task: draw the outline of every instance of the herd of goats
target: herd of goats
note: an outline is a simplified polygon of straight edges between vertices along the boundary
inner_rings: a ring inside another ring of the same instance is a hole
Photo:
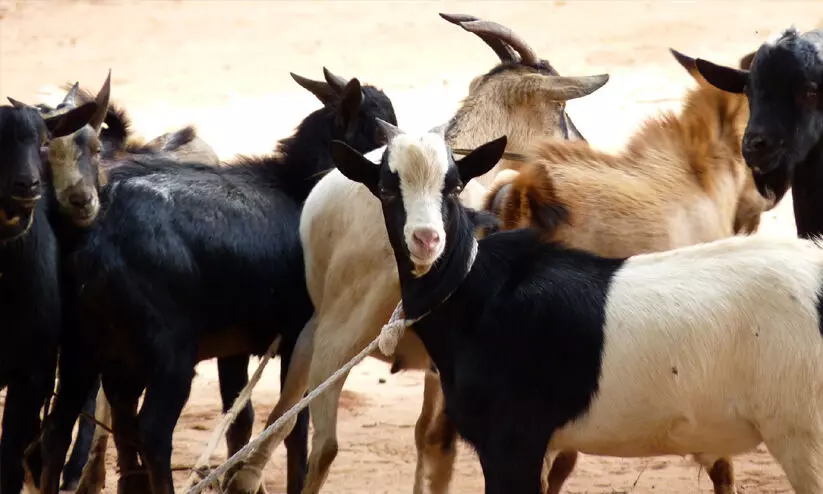
[[[384,91],[324,69],[324,81],[291,76],[322,102],[271,155],[222,162],[190,126],[146,142],[134,135],[126,112],[110,101],[110,76],[96,95],[74,84],[58,106],[18,102],[0,107],[0,298],[5,316],[0,334],[0,386],[7,388],[0,446],[0,492],[99,492],[105,481],[104,453],[110,431],[117,449],[118,493],[172,494],[172,434],[189,395],[196,363],[216,357],[224,413],[248,383],[248,360],[274,349],[281,358],[281,395],[267,422],[271,424],[375,339],[386,336],[372,356],[391,363],[391,371],[424,370],[426,392],[414,436],[418,454],[413,492],[448,493],[459,434],[477,451],[488,494],[558,494],[579,453],[624,457],[690,455],[707,470],[716,494],[735,493],[731,457],[765,444],[799,494],[823,494],[823,245],[813,238],[823,231],[823,31],[786,30],[741,59],[737,69],[670,51],[695,82],[679,112],[664,112],[645,121],[617,155],[592,149],[565,111],[566,101],[589,95],[607,83],[608,75],[562,76],[514,32],[494,22],[460,14],[440,15],[491,46],[501,63],[474,79],[453,118],[421,135],[404,132]],[[338,450],[336,424],[342,379],[225,475],[220,489],[232,493],[263,493],[262,472],[277,445],[286,442],[288,493],[319,493]],[[792,186],[798,239],[755,235],[762,213],[774,207]],[[249,401],[225,433],[229,456],[250,442],[254,413]],[[311,455],[308,450],[309,413],[314,426]]]

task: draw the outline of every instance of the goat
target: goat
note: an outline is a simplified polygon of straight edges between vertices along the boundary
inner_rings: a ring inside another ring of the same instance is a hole
[[[457,162],[442,137],[435,134],[412,135],[387,129],[389,142],[378,166],[340,140],[330,146],[339,171],[379,199],[400,278],[403,320],[419,336],[440,373],[447,413],[459,433],[476,449],[484,473],[486,494],[539,494],[545,450],[577,450],[590,454],[618,456],[682,455],[702,450],[731,456],[752,450],[764,441],[798,494],[815,494],[823,491],[823,345],[820,292],[823,288],[823,245],[802,239],[775,239],[762,236],[738,236],[662,252],[627,257],[605,257],[544,240],[533,228],[494,233],[477,242],[473,234],[490,219],[461,205],[457,197],[464,184],[492,168],[505,150],[506,136],[489,142]]]
[[[671,49],[679,63],[698,81],[698,86],[686,95],[681,113],[665,112],[644,122],[618,155],[592,149],[587,143],[543,139],[534,145],[530,161],[517,172],[498,177],[490,191],[484,206],[498,215],[504,230],[530,226],[539,227],[547,239],[608,256],[628,256],[717,239],[756,227],[762,212],[774,206],[757,193],[740,151],[740,143],[749,113],[745,97],[723,92],[708,84],[696,71],[693,58]]]
[[[680,116],[668,111],[646,121],[630,139],[623,152],[616,155],[594,150],[585,143],[545,139],[534,146],[530,161],[519,170],[499,174],[490,189],[484,208],[495,213],[503,230],[531,227],[539,230],[543,239],[608,257],[623,257],[667,250],[756,230],[763,211],[774,206],[758,193],[739,151],[749,107],[744,97],[723,92],[708,84],[696,70],[694,59],[670,48],[676,59],[699,84],[687,93]],[[717,494],[733,493],[733,468],[729,459],[704,454],[696,457],[708,471]],[[557,494],[566,478],[556,477],[549,482],[547,493]]]
[[[317,184],[307,199],[301,219],[300,234],[305,256],[308,289],[316,311],[313,323],[298,339],[288,377],[281,390],[280,398],[266,421],[271,424],[299,400],[307,389],[315,388],[361,350],[377,335],[382,322],[388,319],[399,298],[398,283],[387,238],[379,226],[379,209],[368,199],[368,192],[333,170]],[[548,61],[539,59],[525,41],[503,26],[466,15],[440,14],[447,20],[478,36],[498,54],[501,64],[471,81],[468,94],[450,121],[440,130],[452,146],[471,149],[498,132],[510,134],[510,150],[524,150],[529,142],[543,136],[573,139],[583,139],[564,109],[566,101],[592,93],[607,82],[609,76],[561,77]],[[456,452],[456,437],[442,410],[440,384],[420,341],[411,335],[401,343],[408,358],[392,365],[392,372],[409,369],[426,370],[423,408],[415,428],[415,439],[418,455],[414,492],[422,492],[428,480],[432,492],[446,492],[450,481]],[[309,405],[314,428],[308,475],[304,494],[319,493],[338,450],[336,432],[338,402],[345,380],[341,380]],[[228,484],[228,493],[253,492],[261,482],[262,470],[276,447],[290,428],[286,426],[281,433],[273,435],[260,444]],[[467,185],[461,197],[464,203],[478,205],[497,170],[518,166],[517,162],[503,160],[495,170]],[[358,208],[341,208],[338,203],[343,198]],[[352,300],[363,300],[363,305],[352,311]],[[393,362],[377,352],[374,357]]]
[[[51,397],[55,376],[55,368],[62,323],[57,239],[49,222],[49,204],[40,198],[51,186],[45,181],[43,157],[53,139],[72,134],[88,124],[97,112],[97,104],[92,102],[48,118],[43,118],[36,109],[9,98],[13,106],[0,106],[0,223],[0,299],[5,310],[0,348],[0,389],[8,387],[0,440],[0,492],[19,493],[24,482],[23,453],[40,431],[40,410]]]
[[[779,202],[790,187],[793,187],[793,204],[797,233],[800,237],[809,238],[823,232],[823,223],[818,212],[823,204],[819,197],[819,191],[823,189],[823,37],[823,29],[816,29],[802,34],[793,27],[784,31],[775,39],[762,44],[754,54],[749,70],[721,66],[702,59],[697,60],[698,69],[709,82],[724,91],[746,95],[751,109],[751,114],[743,139],[743,157],[754,172],[754,179],[762,194]]]
[[[305,286],[302,251],[297,230],[302,203],[321,173],[333,167],[327,146],[332,138],[342,138],[365,153],[383,144],[375,118],[396,120],[392,103],[382,91],[353,79],[342,87],[334,102],[306,116],[293,136],[281,141],[277,155],[257,158],[241,157],[226,167],[179,162],[156,156],[133,156],[110,170],[110,182],[100,192],[105,211],[92,226],[73,257],[80,322],[73,337],[61,351],[60,362],[63,389],[45,427],[42,445],[44,464],[42,484],[44,494],[56,494],[56,477],[70,440],[71,428],[97,374],[102,374],[103,387],[111,406],[120,473],[120,488],[165,494],[173,492],[170,461],[172,432],[190,390],[195,364],[202,359],[262,355],[280,334],[281,376],[285,379],[294,342],[314,311]],[[300,492],[305,472],[308,413],[303,413],[289,441],[289,493]],[[138,417],[136,413],[137,399],[145,388],[146,394]],[[149,476],[139,476],[138,453]]]

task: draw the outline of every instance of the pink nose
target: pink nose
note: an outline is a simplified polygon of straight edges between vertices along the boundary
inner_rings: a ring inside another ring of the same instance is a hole
[[[427,251],[433,251],[437,246],[440,241],[440,237],[438,232],[432,229],[426,228],[414,230],[413,238],[415,246]]]

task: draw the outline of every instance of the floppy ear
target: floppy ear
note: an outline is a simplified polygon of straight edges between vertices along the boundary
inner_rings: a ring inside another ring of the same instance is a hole
[[[367,158],[344,142],[339,140],[333,140],[330,144],[330,149],[331,155],[339,171],[346,177],[353,181],[358,182],[366,186],[375,196],[379,197],[378,185],[379,177],[379,166],[373,163]]]
[[[586,96],[591,94],[602,87],[609,81],[609,74],[599,74],[588,76],[557,76],[535,75],[541,78],[541,84],[553,100],[562,101],[566,101]]]
[[[317,97],[323,105],[329,105],[338,100],[338,94],[328,83],[321,81],[315,81],[290,72],[291,77],[301,86]]]
[[[698,71],[706,80],[711,85],[719,89],[730,93],[739,94],[744,93],[745,87],[748,81],[749,73],[747,70],[736,69],[715,64],[699,58],[694,61]]]
[[[338,128],[344,129],[345,133],[346,139],[353,139],[356,127],[359,110],[364,99],[364,97],[360,83],[357,78],[353,78],[347,83],[340,96],[340,102],[337,110],[336,121]]]
[[[51,138],[57,138],[72,134],[89,123],[98,108],[97,102],[92,101],[53,117],[44,119]]]
[[[460,160],[456,162],[461,181],[465,184],[469,182],[472,178],[482,175],[492,169],[501,158],[505,150],[507,143],[507,135],[503,136],[480,146]]]

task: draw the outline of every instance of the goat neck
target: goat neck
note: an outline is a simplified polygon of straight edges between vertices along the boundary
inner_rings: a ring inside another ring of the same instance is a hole
[[[820,140],[803,161],[796,166],[792,183],[794,212],[798,236],[802,238],[811,238],[823,234],[823,196],[821,192],[823,188],[823,140]]]

